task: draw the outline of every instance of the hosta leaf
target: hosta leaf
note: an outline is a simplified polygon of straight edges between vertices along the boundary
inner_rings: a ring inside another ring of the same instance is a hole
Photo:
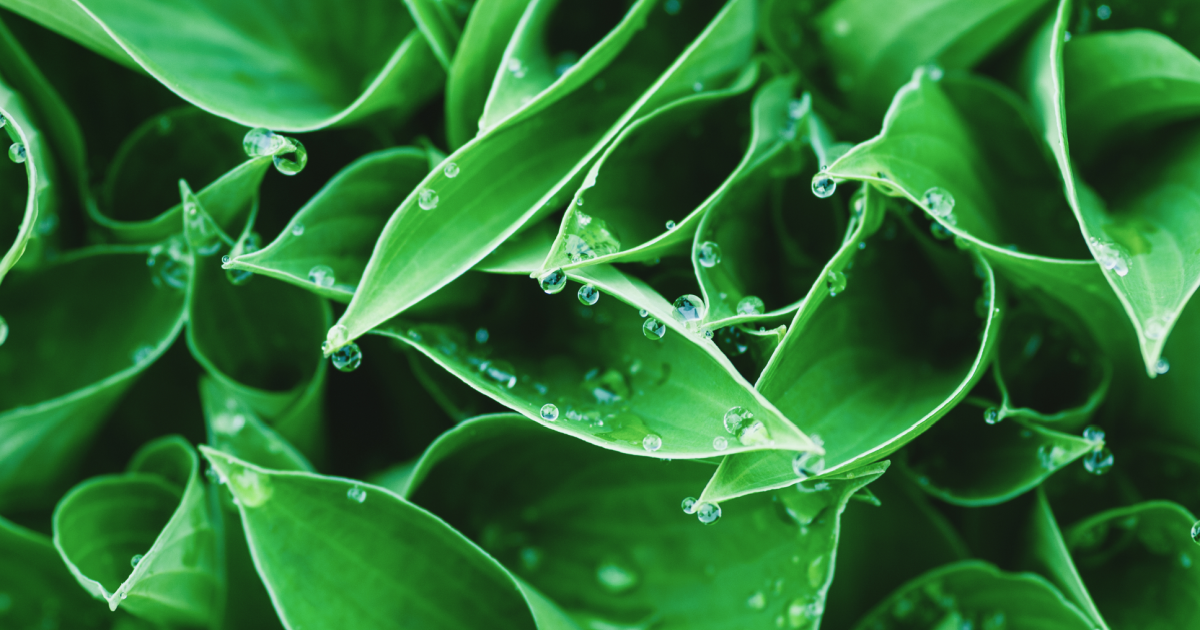
[[[328,364],[320,358],[319,339],[331,319],[329,304],[314,294],[278,282],[232,283],[216,257],[225,247],[205,252],[196,247],[190,221],[185,220],[194,247],[186,262],[191,268],[187,286],[189,321],[186,338],[193,355],[206,371],[244,404],[271,423],[305,453],[318,458],[321,454],[323,379]],[[246,217],[252,223],[257,202],[257,186],[230,190],[219,182],[206,197],[205,191],[183,202],[213,216]]]
[[[3,610],[0,615],[8,628],[66,627],[91,630],[109,627],[107,612],[93,605],[79,588],[60,558],[49,538],[0,518],[0,600]]]
[[[451,148],[457,150],[477,135],[486,102],[506,49],[528,3],[509,0],[475,0],[469,15],[455,56],[449,69],[446,88],[446,106],[447,136]]]
[[[808,143],[773,142],[754,164],[743,165],[745,172],[710,205],[697,228],[692,254],[694,267],[708,310],[709,325],[713,327],[786,314],[798,308],[829,261],[845,241],[847,223],[840,194],[825,200],[812,195],[810,181],[831,149],[823,123],[811,111],[809,97],[788,102],[787,82],[777,80],[762,90],[756,99],[755,126],[779,135],[808,137]],[[765,314],[744,314],[737,311],[740,301],[749,295],[763,300]]]
[[[315,471],[309,461],[277,433],[262,422],[252,410],[237,399],[235,393],[211,377],[202,377],[200,384],[201,399],[205,410],[208,444],[223,452],[255,464],[278,470]]]
[[[0,290],[0,298],[8,328],[8,338],[0,348],[0,450],[0,504],[5,506],[25,504],[45,505],[51,497],[42,494],[70,475],[82,450],[134,378],[169,347],[181,329],[185,315],[183,293],[166,287],[157,287],[151,282],[144,251],[95,250],[63,258],[56,264],[38,272],[13,276]],[[86,355],[87,362],[69,359]]]
[[[1045,628],[1058,628],[1074,630],[1092,630],[1092,623],[1052,585],[1037,575],[1026,573],[1006,573],[987,563],[976,561],[966,561],[945,566],[925,574],[907,584],[869,613],[855,626],[856,630],[879,628],[885,629],[950,628],[1003,628],[1015,630],[1033,630]]]
[[[1200,64],[1191,52],[1156,34],[1145,32],[1102,33],[1086,36],[1071,44],[1070,63],[1064,63],[1064,36],[1071,5],[1063,0],[1055,19],[1045,24],[1029,48],[1025,83],[1046,140],[1057,157],[1072,208],[1095,256],[1134,325],[1146,367],[1152,377],[1162,346],[1185,303],[1200,284],[1200,268],[1193,260],[1197,246],[1190,208],[1200,137],[1191,123],[1173,128],[1165,124],[1196,113],[1196,77]],[[1067,138],[1068,126],[1083,148],[1071,154]],[[1126,22],[1122,26],[1161,26],[1146,18],[1139,24]],[[1072,85],[1069,109],[1064,84]]]
[[[671,306],[649,287],[605,264],[571,271],[572,280],[592,285],[603,294],[593,306],[583,306],[569,296],[546,297],[532,281],[520,276],[489,275],[482,303],[489,306],[424,324],[421,320],[394,319],[378,331],[408,344],[480,392],[550,428],[606,448],[656,457],[697,458],[773,446],[797,451],[817,448],[738,375],[714,344],[670,317]],[[725,428],[725,413],[741,406],[763,425],[739,440]],[[669,329],[658,342],[644,337],[639,306]],[[538,340],[528,338],[522,331],[541,330]],[[546,404],[554,405],[554,411],[542,411]]]
[[[444,69],[449,70],[455,54],[455,49],[461,33],[461,27],[447,4],[437,0],[405,0],[405,4],[438,61]],[[461,8],[462,3],[455,2],[455,9]]]
[[[528,2],[497,68],[479,124],[481,132],[493,127],[512,116],[523,118],[535,114],[558,98],[586,84],[617,57],[638,31],[645,27],[649,13],[658,7],[653,0],[637,0],[627,7],[622,3],[587,4],[566,3],[555,0],[533,0]]]
[[[1026,553],[1022,563],[1042,574],[1054,583],[1075,606],[1086,614],[1096,628],[1107,630],[1108,626],[1101,617],[1087,588],[1083,583],[1043,490],[1039,489],[1035,494],[1036,499],[1028,518],[1025,536]]]
[[[4,279],[8,271],[16,265],[31,244],[34,248],[26,262],[31,266],[38,264],[43,256],[43,237],[49,236],[58,220],[57,200],[54,183],[55,173],[46,139],[30,115],[29,104],[7,84],[0,82],[0,113],[7,122],[4,136],[11,144],[7,151],[12,155],[15,151],[22,163],[0,163],[0,185],[4,190],[5,199],[0,208],[0,282]]]
[[[266,158],[254,160],[241,169],[236,168],[247,158],[240,145],[246,129],[191,107],[169,111],[148,120],[127,138],[113,159],[100,194],[99,204],[89,206],[92,218],[99,224],[109,229],[116,240],[130,242],[158,241],[180,231],[181,218],[178,180],[182,178],[198,186],[232,188],[231,177],[237,177],[246,192],[256,191],[270,161]],[[227,217],[221,216],[218,220],[223,226],[228,224]]]
[[[579,88],[548,106],[535,117],[497,126],[456,151],[448,160],[458,166],[460,174],[451,180],[442,172],[431,173],[392,216],[378,242],[359,289],[328,340],[330,352],[404,310],[468,270],[540,211],[554,210],[553,196],[576,177],[609,139],[638,114],[679,96],[684,88],[683,77],[693,81],[727,72],[743,65],[749,52],[742,41],[753,29],[754,4],[745,0],[732,0],[721,10],[715,0],[704,0],[693,5],[686,20],[672,22],[673,16],[653,12],[647,25],[599,75],[606,98],[595,98],[595,89]]]
[[[1192,565],[1200,558],[1190,534],[1195,517],[1180,506],[1167,502],[1147,502],[1098,514],[1066,529],[1064,538],[1083,581],[1103,616],[1113,628],[1171,628],[1188,626],[1200,620],[1200,579]],[[1152,615],[1147,615],[1144,605],[1148,601],[1156,602]]]
[[[926,492],[946,502],[966,506],[990,505],[1006,501],[1032,489],[1053,473],[1102,445],[1018,418],[992,424],[985,422],[985,410],[982,405],[967,403],[959,405],[906,449],[907,458],[902,458],[902,467]]]
[[[380,487],[344,479],[299,472],[268,471],[202,446],[201,451],[228,484],[237,501],[255,564],[287,628],[346,628],[473,627],[566,629],[572,627],[550,603],[515,580],[497,562],[439,518]]]
[[[296,214],[273,242],[262,250],[237,256],[226,268],[261,274],[287,282],[340,302],[349,302],[366,266],[377,238],[394,210],[429,172],[429,156],[425,150],[403,147],[366,155],[339,172]],[[315,276],[311,270],[322,265],[329,268],[329,272]],[[316,283],[314,277],[324,282]]]
[[[199,459],[191,445],[179,437],[167,437],[147,444],[134,456],[126,473],[93,478],[79,485],[60,501],[54,513],[54,544],[81,586],[96,598],[105,600],[113,611],[119,606],[141,617],[157,623],[205,625],[220,611],[223,585],[217,558],[217,543],[204,483],[200,479]]]
[[[259,4],[251,10],[242,3],[225,0],[148,2],[139,0],[4,0],[3,5],[112,59],[148,73],[183,98],[205,110],[247,126],[302,131],[351,122],[385,111],[395,117],[417,108],[439,86],[442,73],[427,42],[400,1],[369,0],[349,6],[311,5],[300,7],[282,1]]]
[[[819,620],[835,566],[841,513],[852,493],[877,478],[887,467],[883,462],[856,479],[830,481],[827,488],[808,493],[785,491],[774,497],[761,495],[725,505],[719,521],[707,528],[679,510],[679,500],[708,476],[709,467],[693,462],[662,463],[648,458],[630,458],[545,431],[518,416],[489,416],[462,424],[433,445],[418,465],[408,488],[411,500],[441,516],[562,607],[583,627],[723,628],[756,620],[763,626],[773,623],[801,627]],[[515,461],[509,457],[515,447],[526,455]]]
[[[1001,309],[989,308],[978,317],[973,304],[979,299],[970,270],[973,261],[984,285],[982,299],[989,305],[996,304],[999,293],[990,266],[974,251],[967,256],[908,233],[913,229],[890,226],[854,256],[854,266],[846,275],[844,291],[829,297],[830,287],[815,287],[755,386],[801,429],[825,445],[824,470],[829,473],[845,471],[887,456],[920,434],[954,406],[982,376],[994,349]],[[793,452],[767,451],[760,453],[727,456],[702,495],[713,500],[794,484],[798,478],[792,467]],[[847,258],[841,258],[834,269],[847,268]],[[888,318],[877,317],[882,312],[892,313]],[[910,312],[896,310],[903,303]]]

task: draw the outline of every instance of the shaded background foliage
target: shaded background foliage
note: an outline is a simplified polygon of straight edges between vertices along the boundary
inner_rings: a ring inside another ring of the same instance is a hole
[[[11,144],[0,188],[0,628],[864,628],[1182,628],[1200,621],[1196,547],[1200,316],[1185,307],[1200,282],[1199,6],[1180,0],[900,0],[372,0],[348,4],[207,0],[0,0],[0,109]]]

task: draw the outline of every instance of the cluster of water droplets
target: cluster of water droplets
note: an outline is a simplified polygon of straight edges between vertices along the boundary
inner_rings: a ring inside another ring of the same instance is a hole
[[[1083,433],[1084,438],[1093,444],[1093,449],[1083,457],[1083,465],[1088,472],[1097,475],[1102,475],[1109,471],[1114,463],[1114,457],[1111,451],[1105,444],[1105,432],[1097,426],[1088,426]]]
[[[243,148],[248,157],[271,157],[276,170],[282,174],[290,176],[300,173],[307,164],[308,155],[302,143],[294,138],[281,135],[264,128],[254,128],[247,132],[243,139]],[[293,155],[290,160],[286,155]]]
[[[742,445],[759,445],[769,443],[771,438],[768,430],[763,422],[756,419],[753,412],[741,406],[734,406],[727,410],[722,417],[722,422],[726,431],[738,439]]]
[[[1087,242],[1097,262],[1106,270],[1112,271],[1122,278],[1129,273],[1130,263],[1128,257],[1115,243],[1103,241],[1093,236],[1089,236]]]
[[[718,504],[706,502],[698,502],[694,497],[688,497],[683,500],[681,506],[684,513],[690,515],[696,515],[700,522],[707,525],[715,523],[721,516],[721,509]]]

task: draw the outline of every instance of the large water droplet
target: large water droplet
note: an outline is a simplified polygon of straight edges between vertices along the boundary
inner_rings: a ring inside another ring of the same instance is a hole
[[[615,594],[626,592],[636,586],[639,580],[638,576],[633,570],[613,561],[601,563],[597,568],[596,573],[597,582],[606,590]]]
[[[826,274],[826,285],[831,296],[835,296],[842,292],[846,289],[847,281],[845,274],[842,271],[832,270]]]
[[[1112,271],[1122,278],[1129,273],[1129,262],[1127,257],[1119,247],[1112,243],[1101,241],[1095,237],[1089,237],[1087,241],[1096,260],[1104,269]]]
[[[648,434],[643,438],[642,445],[645,450],[649,452],[657,452],[662,446],[663,441],[661,437],[655,434]]]
[[[352,500],[360,504],[364,503],[367,497],[367,491],[359,486],[356,485],[347,490],[347,497]]]
[[[705,304],[701,298],[695,295],[688,294],[680,297],[674,301],[672,315],[676,320],[689,326],[693,326],[703,319],[706,312],[706,308]]]
[[[1104,431],[1100,427],[1092,425],[1085,428],[1082,435],[1084,439],[1094,444],[1098,444],[1104,442],[1106,435]]]
[[[984,418],[987,424],[995,424],[1000,421],[1000,415],[998,407],[990,407],[985,410],[984,414]]]
[[[824,470],[825,464],[824,456],[814,451],[804,451],[796,454],[793,459],[792,466],[794,473],[799,477],[803,479],[819,474]]]
[[[434,210],[438,205],[439,201],[439,197],[437,193],[430,189],[422,189],[418,196],[418,204],[421,209],[426,210]]]
[[[137,554],[131,557],[130,563],[132,568],[136,568],[140,562],[144,558],[143,554]]]
[[[454,178],[458,176],[460,172],[459,166],[456,163],[452,162],[446,165],[443,170],[444,175],[448,178]]]
[[[333,269],[326,265],[316,265],[309,270],[308,279],[319,287],[326,288],[332,287],[335,281],[335,274]]]
[[[21,143],[17,142],[12,144],[9,149],[8,154],[11,161],[18,164],[26,162],[27,156],[27,152],[25,146]]]
[[[541,274],[538,279],[541,289],[548,294],[556,294],[562,291],[566,284],[567,280],[566,274],[560,268],[547,271]]]
[[[350,372],[355,370],[361,365],[362,359],[362,354],[359,346],[355,343],[350,343],[342,346],[332,353],[331,358],[334,367],[340,371],[345,372]]]
[[[738,303],[736,308],[738,315],[759,315],[765,313],[765,303],[761,298],[752,295],[743,297]]]
[[[954,197],[947,191],[939,187],[933,187],[924,192],[924,204],[929,213],[938,218],[947,218],[952,214],[955,203]]]
[[[254,128],[247,132],[243,139],[243,148],[248,157],[261,157],[272,156],[284,150],[287,145],[287,139],[265,128]]]
[[[705,502],[696,505],[695,512],[700,522],[707,525],[714,523],[721,517],[721,509],[719,505],[711,503]]]
[[[712,241],[706,241],[700,244],[697,253],[697,260],[704,268],[711,268],[721,262],[722,254],[720,246],[716,243]]]
[[[1111,451],[1106,447],[1102,447],[1094,450],[1084,456],[1083,463],[1085,468],[1088,472],[1096,475],[1100,475],[1104,474],[1110,470],[1114,463],[1114,457]]]
[[[304,169],[307,163],[308,156],[305,148],[301,142],[293,138],[284,138],[288,146],[285,150],[275,154],[272,159],[275,167],[278,172],[284,175],[291,176],[298,174]],[[288,159],[282,156],[289,154],[294,154],[294,159]]]
[[[818,173],[812,180],[812,190],[815,195],[820,198],[827,198],[831,196],[835,193],[837,184],[831,177],[822,173]]]
[[[547,421],[557,421],[559,414],[559,410],[555,404],[548,403],[542,406],[539,413],[541,418]]]
[[[696,510],[697,499],[693,497],[688,497],[682,500],[681,507],[685,514],[694,514]]]
[[[746,425],[754,418],[754,414],[745,408],[740,406],[734,406],[727,410],[723,417],[723,424],[727,432],[735,436],[742,432]]]
[[[664,337],[666,330],[666,324],[653,317],[649,317],[643,321],[642,330],[647,338],[655,341],[659,341]]]
[[[580,288],[577,295],[580,302],[585,305],[590,306],[596,304],[601,294],[595,286],[589,283],[582,286]]]
[[[1158,375],[1164,375],[1169,371],[1170,367],[1169,361],[1164,357],[1160,357],[1156,362],[1154,366],[1154,372]]]

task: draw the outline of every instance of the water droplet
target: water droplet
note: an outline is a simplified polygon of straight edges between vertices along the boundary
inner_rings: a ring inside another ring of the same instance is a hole
[[[743,297],[737,304],[736,308],[738,315],[762,315],[765,311],[765,303],[761,298],[752,295]]]
[[[648,434],[643,438],[642,445],[647,452],[657,452],[662,446],[662,438],[655,434]]]
[[[1111,8],[1107,5],[1100,5],[1096,10],[1097,17],[1101,20],[1107,20],[1111,17],[1112,13]]]
[[[999,410],[997,407],[988,407],[984,413],[984,418],[987,424],[995,424],[1001,420]]]
[[[598,565],[596,572],[596,577],[601,586],[611,593],[617,594],[625,592],[636,586],[639,580],[638,575],[632,570],[613,561],[609,561]]]
[[[222,265],[226,265],[230,263],[232,259],[230,255],[224,255],[221,259]]]
[[[248,157],[261,157],[272,156],[284,150],[287,144],[285,138],[265,128],[254,128],[247,132],[243,139],[243,148]]]
[[[547,421],[557,421],[559,414],[559,410],[555,404],[547,403],[540,408],[540,417]]]
[[[1050,470],[1054,470],[1060,466],[1066,455],[1066,451],[1061,446],[1046,444],[1042,444],[1038,450],[1038,456],[1041,466],[1045,469]]]
[[[506,67],[509,73],[514,77],[518,79],[524,78],[527,72],[527,68],[518,58],[511,58],[507,63]]]
[[[1169,324],[1167,317],[1163,317],[1152,320],[1146,324],[1145,331],[1145,335],[1148,339],[1157,341],[1163,339],[1166,335]]]
[[[934,63],[923,65],[923,70],[926,76],[934,82],[940,81],[944,75],[944,71],[942,67]]]
[[[305,225],[298,223],[293,225],[291,229],[291,234],[294,236],[299,236],[303,235],[305,231]]]
[[[666,0],[663,6],[665,12],[669,15],[677,15],[680,11],[682,7],[682,3],[681,0]]]
[[[9,334],[9,327],[7,321],[0,315],[0,347],[4,344]]]
[[[342,346],[332,353],[331,358],[334,367],[343,372],[350,372],[356,369],[361,365],[362,359],[362,354],[359,346],[355,343],[350,343]]]
[[[757,591],[747,599],[747,605],[750,609],[760,611],[766,608],[767,600],[765,594],[761,591]]]
[[[1104,269],[1112,271],[1122,278],[1129,273],[1129,265],[1128,258],[1119,247],[1112,243],[1101,241],[1095,237],[1089,237],[1087,241],[1096,260]]]
[[[148,360],[153,356],[155,349],[152,345],[141,345],[132,354],[132,359],[135,364],[139,364]]]
[[[720,246],[716,243],[711,241],[705,241],[698,247],[697,258],[698,262],[705,268],[711,268],[721,262],[722,254]]]
[[[705,304],[701,298],[695,295],[688,294],[679,297],[674,301],[672,315],[676,320],[690,327],[696,324],[705,317],[706,309]]]
[[[803,451],[796,454],[792,462],[792,467],[795,474],[802,479],[819,474],[823,471],[825,464],[824,456],[814,451]]]
[[[1194,542],[1200,545],[1200,519],[1191,527],[1191,536]]]
[[[643,318],[647,317],[649,313],[648,310],[643,308],[639,310],[639,315],[642,319]]]
[[[516,384],[518,379],[515,370],[512,365],[505,361],[501,360],[489,360],[480,364],[479,369],[486,377],[495,382],[506,389],[512,389]]]
[[[952,214],[955,203],[955,199],[949,192],[942,188],[938,187],[933,187],[924,192],[924,204],[929,213],[938,218],[947,218]]]
[[[1094,444],[1098,444],[1104,442],[1106,435],[1104,431],[1100,427],[1092,425],[1085,428],[1082,435],[1084,439]]]
[[[596,304],[600,297],[600,293],[596,287],[590,283],[582,286],[580,288],[577,295],[580,302],[586,306],[590,306]]]
[[[681,506],[682,509],[685,514],[694,514],[696,510],[697,499],[693,497],[687,497],[682,501]],[[1200,527],[1200,522],[1198,522],[1197,527]]]
[[[318,286],[324,288],[332,287],[335,281],[335,275],[333,269],[326,265],[316,265],[310,269],[308,276],[309,280]]]
[[[12,144],[9,149],[8,154],[11,161],[18,164],[26,162],[27,154],[25,146],[21,143],[17,142]]]
[[[6,127],[7,123],[7,118],[2,115],[0,115],[0,128]]]
[[[677,226],[676,222],[672,220],[668,220],[665,224],[666,229],[668,230],[672,230],[676,228]]]
[[[426,210],[433,210],[438,206],[439,200],[438,194],[434,191],[430,189],[422,189],[418,196],[418,204],[421,209]]]
[[[294,138],[285,138],[287,146],[286,150],[277,153],[272,157],[273,164],[278,172],[284,175],[291,176],[298,174],[305,168],[308,159],[306,150],[302,143]],[[288,159],[282,156],[290,153],[294,155],[294,159]]]
[[[548,294],[556,294],[562,291],[566,284],[567,278],[566,274],[560,268],[547,271],[541,274],[538,279],[541,289]]]
[[[458,176],[460,172],[459,166],[456,163],[452,162],[446,165],[443,170],[444,175],[448,178],[454,178]]]
[[[713,440],[712,445],[715,450],[720,451],[725,451],[728,447],[728,439],[723,436],[716,436]]]
[[[476,342],[480,344],[485,344],[490,339],[490,335],[487,329],[482,327],[477,329],[474,336]]]
[[[714,523],[721,517],[721,509],[719,505],[711,503],[705,502],[696,505],[695,512],[700,522],[707,525]]]
[[[229,486],[241,506],[246,507],[259,507],[268,500],[273,492],[273,488],[269,477],[249,468],[236,464],[231,464],[232,469],[228,478]]]
[[[141,554],[137,554],[132,557],[130,563],[132,568],[136,568],[144,556]]]
[[[357,485],[347,490],[347,497],[352,500],[360,504],[364,503],[367,497],[367,491]]]
[[[847,281],[845,274],[842,271],[830,270],[826,276],[826,284],[831,296],[835,296],[842,292],[846,289]]]
[[[1167,373],[1170,369],[1170,365],[1168,361],[1165,357],[1161,357],[1155,362],[1154,370],[1157,375],[1163,375]]]
[[[787,610],[787,619],[789,627],[794,628],[803,628],[811,622],[815,621],[820,618],[824,611],[824,606],[819,598],[815,597],[808,601],[797,598],[790,603]]]
[[[643,322],[642,331],[647,338],[656,341],[658,341],[662,339],[667,329],[665,324],[656,318],[650,317]]]
[[[327,353],[331,352],[331,349],[338,348],[345,344],[348,338],[348,330],[346,326],[340,323],[334,325],[327,333],[327,338],[322,347],[323,351]]]
[[[247,420],[244,415],[239,413],[228,413],[223,411],[213,416],[212,423],[214,432],[229,435],[235,435],[243,429]]]
[[[1114,463],[1114,457],[1110,449],[1103,447],[1092,451],[1084,456],[1083,463],[1085,468],[1088,472],[1096,475],[1100,475],[1104,474],[1110,470]]]
[[[742,432],[746,425],[754,418],[754,414],[745,408],[740,406],[734,406],[727,410],[723,417],[723,424],[727,432],[735,436]]]
[[[835,193],[837,185],[835,181],[830,177],[822,173],[818,173],[812,180],[812,190],[815,195],[820,198],[827,198],[831,196]]]

